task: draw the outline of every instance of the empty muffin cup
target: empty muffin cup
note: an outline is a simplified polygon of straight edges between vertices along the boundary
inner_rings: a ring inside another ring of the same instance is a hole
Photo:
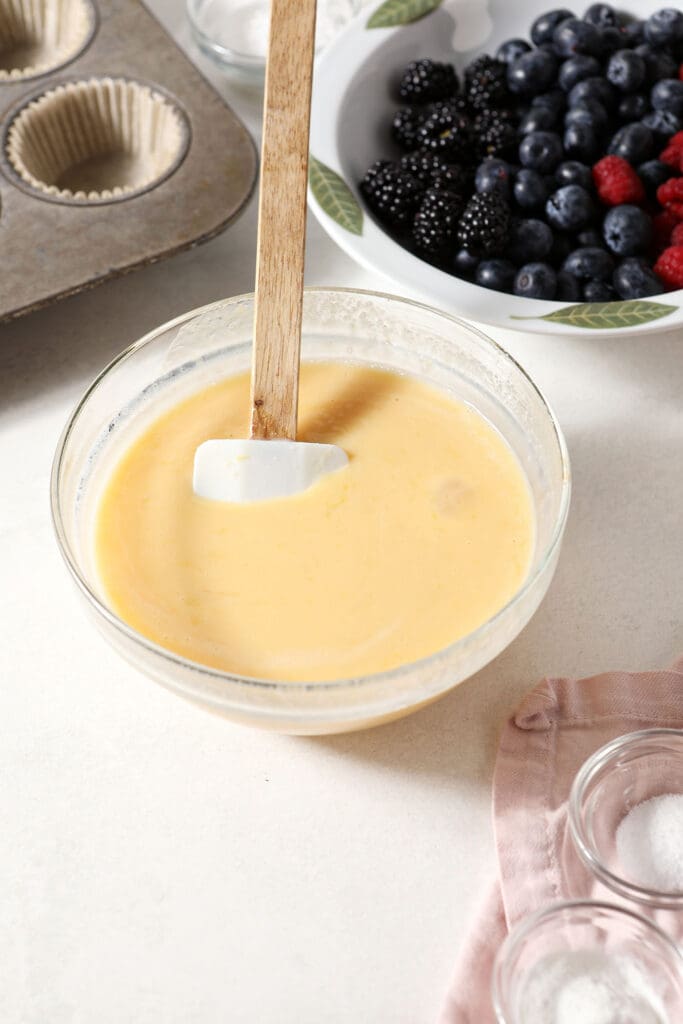
[[[0,0],[0,84],[38,76],[62,67],[81,53],[93,36],[96,24],[95,12],[90,0]]]
[[[6,135],[5,158],[18,180],[43,198],[59,202],[96,203],[128,198],[160,183],[176,169],[185,155],[189,142],[189,127],[185,116],[176,103],[156,88],[131,80],[106,77],[62,84],[40,95],[22,107],[14,116]]]

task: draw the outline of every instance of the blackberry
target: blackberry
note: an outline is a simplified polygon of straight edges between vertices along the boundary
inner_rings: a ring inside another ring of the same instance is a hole
[[[455,70],[452,65],[433,61],[427,58],[411,62],[404,71],[399,83],[398,90],[399,97],[408,103],[423,104],[455,95],[460,87]]]
[[[417,130],[416,135],[417,142],[420,146],[453,160],[467,156],[471,147],[471,123],[467,116],[444,105],[429,116]]]
[[[472,62],[465,70],[465,93],[470,106],[476,110],[488,110],[505,105],[509,95],[506,83],[507,75],[507,65],[502,61],[493,58],[487,55],[483,55]]]
[[[425,116],[422,111],[413,107],[402,107],[395,112],[391,125],[391,136],[400,147],[406,150],[413,150],[416,145],[416,134],[418,127],[425,121]]]
[[[403,155],[400,160],[400,166],[425,187],[429,186],[449,189],[458,193],[464,193],[471,184],[472,174],[470,170],[460,165],[451,163],[437,152],[428,149],[424,149]]]
[[[494,157],[505,157],[513,154],[517,146],[517,133],[508,110],[480,112],[475,118],[473,128],[476,154],[479,158]]]
[[[506,247],[510,232],[510,214],[508,205],[498,192],[474,194],[469,200],[458,225],[457,238],[460,246],[476,256],[487,256],[501,253]]]
[[[378,161],[368,171],[359,186],[370,208],[378,218],[392,228],[401,229],[409,224],[416,210],[423,193],[423,187],[415,178],[397,165],[383,161]]]
[[[458,222],[465,205],[464,199],[456,193],[444,190],[428,189],[415,216],[413,223],[413,240],[418,250],[432,257],[436,257],[445,253],[454,240]]]

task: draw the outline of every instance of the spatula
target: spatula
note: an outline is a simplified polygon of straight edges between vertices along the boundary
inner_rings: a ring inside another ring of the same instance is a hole
[[[315,27],[316,0],[271,0],[270,34],[266,72],[258,225],[253,353],[251,384],[251,439],[213,439],[200,444],[195,453],[193,483],[195,493],[209,499],[232,502],[249,502],[291,495],[311,486],[324,474],[340,469],[349,462],[346,454],[339,446],[296,441],[303,294],[309,125]]]

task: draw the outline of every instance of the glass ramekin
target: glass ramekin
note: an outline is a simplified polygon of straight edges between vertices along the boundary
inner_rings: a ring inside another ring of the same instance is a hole
[[[58,542],[67,565],[89,609],[105,636],[130,662],[172,690],[238,722],[294,733],[321,734],[360,728],[395,718],[438,697],[487,664],[515,638],[536,610],[549,585],[556,566],[569,506],[570,482],[568,456],[560,428],[540,392],[516,362],[490,339],[457,319],[417,303],[388,295],[344,289],[305,289],[302,350],[303,359],[334,359],[380,366],[417,376],[471,404],[495,426],[516,454],[528,478],[536,517],[536,542],[528,577],[509,603],[475,631],[433,655],[384,673],[332,682],[277,682],[237,676],[192,662],[149,641],[124,622],[110,608],[95,569],[92,542],[94,516],[103,485],[118,456],[149,423],[175,402],[211,383],[249,368],[253,317],[253,295],[230,298],[183,315],[149,333],[114,360],[90,386],[75,409],[58,444],[51,482],[52,511]]]
[[[263,86],[265,75],[265,54],[267,43],[269,0],[186,0],[187,17],[197,46],[220,70],[246,84],[258,88]],[[359,11],[362,0],[318,0],[315,49],[318,54],[331,42],[334,37]],[[257,52],[252,45],[259,40],[261,52]]]
[[[625,958],[635,963],[666,1012],[665,1024],[678,1024],[683,1018],[683,956],[673,941],[656,925],[630,910],[597,901],[568,901],[551,905],[527,917],[513,929],[500,947],[494,963],[492,978],[492,1002],[499,1024],[539,1024],[552,1018],[532,1016],[529,1011],[529,980],[544,974],[546,979],[556,966],[555,956],[571,953],[581,956],[595,954]],[[583,1024],[582,1017],[562,1017],[576,1024]],[[634,1015],[630,1020],[642,1022]]]
[[[569,801],[569,822],[572,839],[581,858],[593,874],[610,889],[626,898],[654,908],[683,910],[683,892],[670,892],[657,890],[628,875],[618,856],[617,831],[621,822],[633,807],[651,798],[669,793],[683,794],[683,730],[667,729],[653,729],[626,734],[603,746],[585,762],[574,780]]]

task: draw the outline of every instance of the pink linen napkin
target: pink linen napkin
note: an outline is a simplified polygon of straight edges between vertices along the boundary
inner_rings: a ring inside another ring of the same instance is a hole
[[[580,680],[557,678],[546,679],[525,698],[517,712],[503,729],[494,772],[493,791],[494,826],[499,872],[473,925],[437,1024],[496,1024],[490,1000],[491,967],[498,948],[511,926],[543,905],[560,899],[594,897],[620,903],[619,898],[593,879],[575,854],[567,828],[567,801],[574,776],[586,758],[605,743],[624,733],[655,727],[683,728],[683,656],[670,670],[636,673],[612,672]],[[663,910],[657,916],[661,926],[683,938],[682,917]]]

